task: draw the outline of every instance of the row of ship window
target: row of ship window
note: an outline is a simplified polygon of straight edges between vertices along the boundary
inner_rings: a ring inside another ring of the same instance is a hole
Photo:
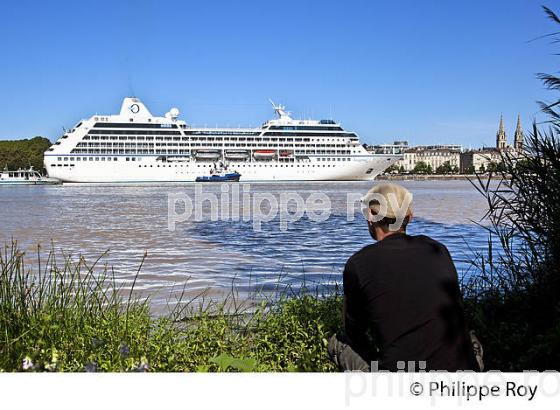
[[[318,165],[312,164],[276,164],[272,165],[268,164],[256,164],[252,165],[240,164],[235,164],[235,167],[239,168],[242,167],[272,167],[276,168],[281,167],[287,167],[285,168],[292,167],[326,167],[337,166],[334,164],[321,164],[323,165],[317,164]],[[185,167],[181,164],[169,165],[159,165],[158,163],[155,167],[167,167],[171,168],[173,167],[177,168],[178,167]],[[199,167],[208,167],[213,168],[213,165],[202,165],[198,164],[195,166]],[[139,168],[143,167],[145,168],[150,167],[154,167],[153,165],[138,165]]]
[[[133,124],[127,123],[119,123],[99,122],[94,124],[94,128],[177,128],[177,124],[145,124],[137,123]],[[99,118],[103,120],[103,117]],[[147,121],[151,121],[150,119]]]
[[[142,131],[120,130],[96,130],[94,129],[87,132],[91,135],[99,134],[116,135],[182,135],[181,131],[152,131],[154,130],[146,131]]]
[[[268,164],[253,164],[255,165],[238,164],[237,167],[275,167],[273,168],[282,167],[327,167],[336,166],[336,164],[321,164],[323,165],[317,164],[318,165],[312,164],[276,164],[272,165]],[[185,167],[182,164],[178,165],[177,164],[173,165],[164,165],[166,164],[160,165],[159,164],[155,167],[169,167],[169,168],[173,167],[177,168],[178,167]],[[62,167],[73,167],[76,165],[73,163],[70,164],[66,163],[62,164],[53,164],[53,166]],[[213,167],[213,165],[203,165],[197,164],[197,167]],[[143,167],[154,167],[154,165],[143,165]],[[142,165],[138,165],[138,167],[142,167]],[[110,158],[107,159],[110,160]]]
[[[225,147],[239,147],[243,148],[248,147],[266,147],[293,148],[293,146],[274,143],[263,144],[229,143],[222,144],[218,143],[210,144],[195,144],[173,143],[147,143],[128,143],[94,142],[81,142],[76,145],[76,147],[90,147],[94,148],[98,147],[111,148],[144,148],[163,147],[186,147],[199,148],[218,147],[216,148]],[[346,144],[308,144],[297,147],[306,148],[345,148]]]
[[[76,156],[78,157],[58,157],[57,160],[60,161],[88,161],[99,161],[99,160],[103,161],[107,160],[108,161],[118,161],[118,157],[82,157]]]
[[[355,136],[353,133],[339,132],[331,132],[335,130],[316,129],[304,128],[295,133],[295,132],[272,131],[228,131],[206,130],[186,130],[182,132],[178,131],[140,130],[114,130],[94,129],[89,131],[90,134],[100,134],[123,135],[129,134],[134,135],[197,135],[220,136],[257,136],[261,135],[270,136],[292,136],[296,135],[307,136],[315,136],[320,133],[314,132],[299,132],[302,131],[319,131],[325,133],[330,136],[336,137]],[[340,128],[335,131],[342,131]]]
[[[151,123],[151,119],[147,119],[149,123],[133,123],[127,122],[115,123],[106,121],[105,117],[97,117],[94,119],[102,121],[94,124],[94,128],[177,128],[177,124],[161,123]],[[266,128],[272,130],[324,130],[339,131],[343,130],[333,121],[329,120],[324,122],[320,126],[302,125],[292,125],[288,126],[284,125],[280,126],[272,125]],[[184,129],[188,129],[187,124],[180,124],[180,127]],[[78,128],[82,124],[81,122],[74,128]],[[235,132],[233,131],[220,131],[223,132]]]
[[[287,130],[291,131],[296,130],[321,131],[342,131],[342,128],[337,126],[271,126],[267,129],[274,130]]]
[[[175,149],[163,150],[158,149],[154,150],[116,149],[83,149],[78,148],[71,150],[71,154],[100,155],[155,155],[189,155],[191,154],[190,150],[179,150]],[[299,155],[348,155],[352,154],[352,151],[348,150],[296,150],[294,154]]]
[[[340,138],[330,138],[326,137],[314,138],[308,138],[292,137],[288,138],[266,137],[251,138],[239,137],[210,138],[208,137],[160,137],[148,136],[144,137],[140,136],[124,136],[94,135],[85,135],[82,140],[124,141],[187,141],[185,142],[194,141],[210,142],[215,141],[245,141],[266,142],[270,141],[275,142],[275,141],[282,142],[311,142],[315,141],[320,142],[328,141],[329,142],[335,142],[340,140]]]

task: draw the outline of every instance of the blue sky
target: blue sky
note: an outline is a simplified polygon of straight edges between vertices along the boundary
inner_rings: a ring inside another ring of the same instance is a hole
[[[134,94],[142,99],[154,114],[161,115],[174,105],[181,109],[181,118],[194,125],[257,126],[273,115],[267,98],[286,104],[296,117],[334,118],[359,134],[364,142],[379,143],[405,138],[415,144],[459,143],[469,147],[493,143],[501,112],[511,139],[518,112],[527,126],[538,113],[535,101],[550,97],[535,77],[536,72],[556,72],[557,62],[550,40],[530,41],[557,28],[545,18],[538,2],[527,0],[479,1],[291,1],[95,1],[21,1],[3,0],[0,6],[0,139],[43,135],[55,140],[63,129],[90,115],[117,113],[123,97]]]

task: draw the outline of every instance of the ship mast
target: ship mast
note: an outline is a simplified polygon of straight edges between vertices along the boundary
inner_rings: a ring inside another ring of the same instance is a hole
[[[273,107],[280,120],[281,119],[291,120],[290,116],[291,112],[290,111],[286,111],[286,107],[280,104],[276,105],[270,98],[269,101]]]

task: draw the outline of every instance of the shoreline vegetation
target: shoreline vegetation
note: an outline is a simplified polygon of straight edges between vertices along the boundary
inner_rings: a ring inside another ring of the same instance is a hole
[[[128,372],[141,371],[172,372],[195,371],[306,371],[323,372],[336,370],[326,355],[328,337],[340,328],[342,302],[339,289],[325,286],[303,287],[297,291],[288,286],[279,286],[274,294],[261,292],[257,284],[249,298],[240,299],[234,291],[223,301],[206,303],[202,297],[179,298],[165,315],[155,316],[150,310],[149,299],[133,296],[136,279],[141,272],[142,260],[130,289],[126,290],[116,284],[112,271],[106,266],[97,266],[99,260],[90,265],[86,261],[50,252],[44,260],[38,251],[36,268],[32,271],[26,268],[24,255],[15,242],[5,246],[0,256],[0,371]]]
[[[539,102],[540,109],[545,115],[546,120],[538,125],[534,121],[531,132],[525,138],[524,156],[520,159],[509,151],[501,151],[501,169],[496,172],[501,181],[492,185],[489,178],[480,175],[472,183],[486,200],[489,207],[485,218],[491,223],[485,227],[489,234],[488,253],[474,256],[472,263],[480,273],[463,291],[468,324],[477,332],[484,347],[486,368],[490,370],[516,371],[531,370],[560,370],[560,118],[558,93],[560,89],[560,78],[550,74],[538,74],[546,89],[555,92],[555,99],[551,102]],[[543,7],[545,13],[550,20],[560,26],[560,18],[549,8]],[[547,36],[554,45],[560,43],[560,31]],[[493,249],[492,238],[499,239],[499,249]]]

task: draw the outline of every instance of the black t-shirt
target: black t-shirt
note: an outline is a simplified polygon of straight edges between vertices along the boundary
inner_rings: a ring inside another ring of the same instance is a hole
[[[365,247],[350,258],[346,265],[343,277],[344,291],[346,303],[345,314],[345,331],[351,346],[366,360],[378,360],[380,369],[396,371],[398,361],[414,361],[417,370],[420,361],[426,361],[426,370],[476,370],[477,366],[464,321],[463,303],[456,270],[447,248],[440,243],[426,236],[411,236],[400,233],[395,233],[376,243]],[[368,328],[372,331],[379,353],[374,352],[367,337]]]

